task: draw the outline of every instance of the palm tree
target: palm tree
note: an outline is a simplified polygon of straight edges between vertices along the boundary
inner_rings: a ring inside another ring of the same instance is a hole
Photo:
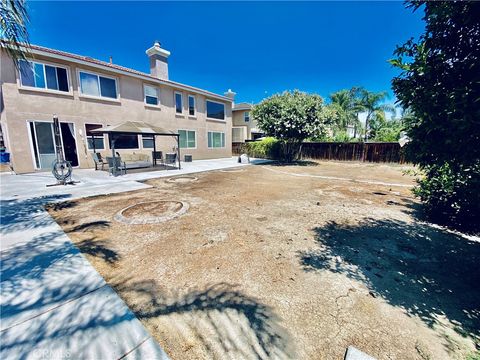
[[[0,46],[12,59],[17,69],[19,65],[19,60],[25,59],[26,55],[23,46],[29,43],[26,25],[29,20],[26,7],[26,0],[0,0]]]
[[[349,90],[340,90],[330,95],[330,98],[332,106],[337,112],[337,124],[338,128],[342,130],[346,130],[346,129],[349,124],[351,117],[351,109],[352,101]]]
[[[366,114],[365,127],[365,143],[368,139],[369,131],[369,124],[371,120],[375,118],[376,122],[385,122],[385,112],[389,112],[394,113],[396,108],[390,104],[385,104],[384,102],[387,97],[387,92],[371,92],[365,89],[360,89],[360,104],[362,108]]]
[[[358,114],[362,109],[358,101],[358,88],[353,87],[352,89],[348,90],[346,89],[335,92],[330,95],[331,106],[336,110],[338,116],[337,125],[340,130],[346,131],[348,126],[355,126],[355,133],[357,128],[359,125]],[[354,133],[354,137],[357,135]]]

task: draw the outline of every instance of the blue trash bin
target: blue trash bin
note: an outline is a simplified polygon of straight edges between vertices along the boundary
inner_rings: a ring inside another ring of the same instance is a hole
[[[6,152],[0,152],[0,163],[4,164],[5,163],[9,163],[10,161],[10,153]]]

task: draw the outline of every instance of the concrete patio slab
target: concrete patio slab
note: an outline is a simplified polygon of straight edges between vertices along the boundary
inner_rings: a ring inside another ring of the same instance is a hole
[[[0,253],[2,274],[0,295],[1,294],[0,306],[2,310],[1,317],[0,331],[2,331],[55,308],[70,300],[78,298],[98,289],[105,285],[105,281],[97,272],[91,271],[90,265],[84,257],[79,255],[79,251],[62,231],[58,229],[34,237],[31,241],[10,248]]]
[[[167,355],[151,337],[139,321],[118,296],[105,282],[45,210],[44,205],[50,203],[59,203],[84,197],[145,189],[151,186],[138,182],[148,179],[229,168],[246,165],[237,163],[235,158],[186,162],[181,170],[158,171],[128,174],[120,177],[109,176],[106,172],[75,168],[73,179],[79,182],[75,185],[45,187],[56,182],[51,173],[39,173],[20,175],[0,174],[0,228],[1,292],[0,359],[45,358],[126,359],[166,359]],[[88,247],[88,251],[102,252],[102,248]]]
[[[97,290],[40,315],[18,325],[2,331],[1,359],[58,358],[85,359],[118,359],[140,348],[147,340],[151,339],[144,327],[113,290],[107,284]],[[149,343],[151,359],[167,359],[166,355],[157,344]]]

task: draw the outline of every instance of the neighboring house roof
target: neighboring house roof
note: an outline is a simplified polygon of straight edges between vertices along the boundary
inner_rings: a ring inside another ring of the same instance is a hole
[[[89,57],[40,46],[36,45],[29,45],[28,48],[29,52],[35,55],[51,56],[57,58],[82,64],[103,68],[114,72],[127,74],[142,78],[146,80],[153,81],[158,83],[172,86],[172,87],[195,92],[226,101],[231,102],[232,99],[212,92],[180,83],[170,80],[160,79],[149,74],[145,73],[129,68]]]
[[[241,103],[235,104],[232,110],[233,111],[247,110],[251,110],[253,106],[253,104],[249,103],[243,102]]]

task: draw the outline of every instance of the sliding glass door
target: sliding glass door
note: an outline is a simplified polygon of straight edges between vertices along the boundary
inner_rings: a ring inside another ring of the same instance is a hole
[[[53,123],[49,122],[31,121],[29,125],[36,168],[41,169],[51,169],[53,161],[56,159],[55,148],[55,139],[53,127]],[[72,166],[78,166],[78,160],[75,136],[74,123],[62,123],[60,125],[60,131],[63,147],[62,147],[64,158],[68,161],[70,161]]]

